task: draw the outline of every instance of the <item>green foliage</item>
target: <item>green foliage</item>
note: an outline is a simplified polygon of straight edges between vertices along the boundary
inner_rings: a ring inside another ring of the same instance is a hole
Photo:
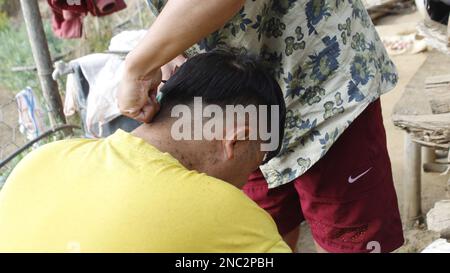
[[[83,38],[74,40],[65,40],[55,37],[52,32],[48,5],[41,5],[44,26],[51,55],[54,59],[54,57],[72,50],[75,51],[70,56],[66,56],[65,61],[88,54],[96,52],[104,52],[107,48],[112,36],[122,30],[147,28],[153,20],[150,10],[145,7],[144,1],[138,1],[134,2],[130,1],[128,8],[112,16],[100,17],[87,16],[83,22],[84,34]],[[34,66],[34,63],[28,38],[25,26],[23,21],[10,20],[4,11],[0,11],[0,86],[16,93],[28,86],[32,87],[39,94],[40,87],[35,71],[19,72],[11,72],[12,67]],[[0,0],[0,8],[6,3],[6,0]]]
[[[32,71],[28,72],[12,72],[11,69],[16,66],[32,65],[33,61],[30,48],[24,27],[16,28],[8,26],[10,27],[5,28],[0,31],[0,64],[1,62],[0,71],[0,85],[16,93],[25,87],[30,86],[36,89],[37,84],[35,72]]]
[[[0,12],[0,30],[1,30],[5,29],[8,25],[9,21],[9,19],[5,12],[1,11]]]
[[[16,166],[23,158],[23,157],[31,151],[31,148],[16,157],[10,162],[6,165],[10,167],[9,168],[3,167],[5,168],[0,169],[0,190],[2,189],[3,185],[6,181],[6,180],[12,171],[14,166]]]
[[[64,61],[68,61],[76,58],[82,56],[96,52],[104,52],[107,48],[112,36],[123,30],[147,28],[154,19],[151,15],[150,10],[146,8],[144,1],[129,1],[127,9],[111,16],[108,16],[99,18],[88,16],[84,19],[84,34],[83,38],[75,40],[63,40],[55,37],[52,33],[50,19],[50,11],[48,7],[45,3],[40,5],[43,18],[44,26],[50,51],[52,58],[67,52],[74,51],[69,55],[64,57]],[[34,62],[25,26],[22,20],[15,20],[16,18],[9,18],[6,12],[0,9],[0,86],[4,89],[16,93],[28,86],[32,87],[36,91],[35,93],[42,102],[40,87],[36,71],[13,72],[11,68],[18,67],[34,66]],[[0,189],[14,166],[32,149],[29,149],[16,158],[8,164],[9,168],[0,168]],[[69,124],[80,124],[79,119],[73,117],[69,119]],[[63,79],[58,84],[62,92],[65,86]],[[41,145],[56,139],[49,139],[36,145]],[[0,0],[0,7],[4,7],[6,0]],[[74,135],[81,137],[82,133],[80,132]]]
[[[0,0],[0,30],[1,30],[7,26],[9,20],[7,14],[2,9],[3,6],[5,1],[4,0]]]
[[[36,90],[39,90],[39,82],[35,71],[15,72],[11,71],[13,67],[24,66],[33,66],[34,62],[25,26],[26,25],[22,24],[19,26],[12,26],[10,25],[0,30],[0,85],[13,92],[17,93],[28,85]],[[53,57],[62,53],[65,46],[66,41],[60,40],[54,37],[51,33],[51,28],[48,22],[45,26],[50,51]]]
[[[107,17],[99,18],[93,16],[85,18],[84,29],[85,36],[83,41],[85,49],[90,53],[95,52],[103,52],[107,50],[110,41],[113,35],[112,28],[113,23],[111,17]]]

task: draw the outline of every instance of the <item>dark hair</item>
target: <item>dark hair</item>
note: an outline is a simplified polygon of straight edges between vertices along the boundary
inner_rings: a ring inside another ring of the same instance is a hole
[[[265,162],[276,156],[280,151],[284,133],[284,129],[286,110],[283,94],[278,83],[269,73],[265,68],[264,64],[255,57],[247,54],[237,54],[229,50],[225,50],[221,49],[198,55],[189,59],[186,63],[182,65],[174,75],[166,82],[162,88],[161,111],[165,111],[178,104],[188,104],[192,103],[195,97],[202,97],[203,103],[210,104],[215,104],[223,107],[226,105],[266,105],[270,108],[271,105],[279,105],[279,144],[276,150],[268,153]],[[267,119],[270,127],[270,115]]]

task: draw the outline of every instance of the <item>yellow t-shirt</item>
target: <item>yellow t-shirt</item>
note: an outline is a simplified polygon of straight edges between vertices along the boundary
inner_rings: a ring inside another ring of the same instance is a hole
[[[102,140],[65,140],[46,145],[25,157],[13,171],[0,194],[0,252],[232,252],[291,252],[279,235],[275,224],[269,215],[235,187],[218,179],[186,169],[173,156],[162,152],[140,139],[122,131]]]

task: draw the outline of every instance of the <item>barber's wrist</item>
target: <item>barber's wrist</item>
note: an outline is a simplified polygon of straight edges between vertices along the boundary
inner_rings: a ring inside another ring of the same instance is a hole
[[[157,70],[159,67],[153,67],[153,65],[149,62],[143,62],[143,58],[138,58],[131,53],[125,58],[124,69],[124,78],[126,78],[130,80],[147,80],[149,76],[153,73],[153,71]]]

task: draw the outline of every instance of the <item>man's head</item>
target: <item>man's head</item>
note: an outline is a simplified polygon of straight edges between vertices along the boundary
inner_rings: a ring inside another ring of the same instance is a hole
[[[278,84],[257,59],[248,55],[236,54],[226,51],[216,51],[208,53],[201,54],[189,59],[161,89],[162,96],[160,112],[151,125],[143,125],[148,128],[147,134],[155,133],[151,128],[170,132],[170,136],[162,140],[168,144],[165,148],[157,147],[170,153],[188,168],[196,170],[239,186],[246,182],[248,175],[258,167],[263,161],[267,161],[277,155],[280,149],[284,131],[285,107],[283,95]],[[153,141],[154,146],[159,145]]]

